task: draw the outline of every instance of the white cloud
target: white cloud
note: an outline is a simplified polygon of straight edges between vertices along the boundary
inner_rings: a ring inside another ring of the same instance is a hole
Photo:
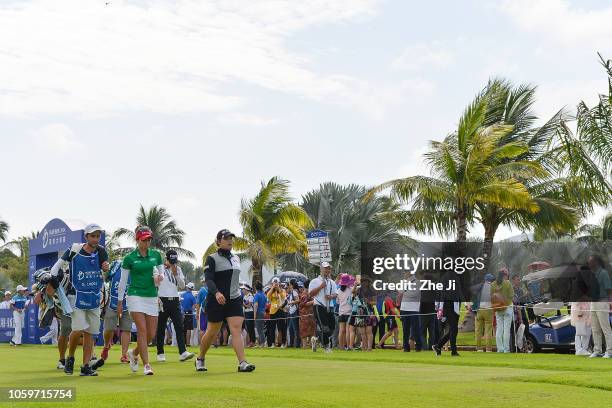
[[[402,178],[420,175],[430,176],[430,170],[425,161],[423,156],[429,149],[427,145],[423,145],[421,146],[416,146],[411,152],[407,162],[398,168],[397,178]]]
[[[576,107],[580,101],[584,101],[587,105],[591,107],[597,103],[599,93],[603,92],[606,88],[606,79],[603,74],[600,80],[564,80],[552,81],[544,83],[538,87],[537,97],[535,105],[535,109],[538,116],[544,120],[548,119],[560,109],[565,107],[570,113],[575,113]]]
[[[220,122],[228,124],[242,124],[250,126],[261,127],[274,125],[279,123],[279,119],[273,118],[266,118],[258,115],[247,113],[232,113],[230,114],[224,115],[219,118]]]
[[[386,97],[379,97],[378,86],[353,77],[317,73],[311,68],[308,56],[291,52],[287,44],[293,34],[312,25],[347,23],[369,18],[377,12],[378,0],[314,0],[222,1],[183,0],[178,2],[157,0],[143,1],[114,0],[106,7],[104,2],[26,0],[0,7],[0,55],[3,81],[0,85],[0,115],[31,116],[46,114],[72,114],[102,116],[131,111],[143,111],[170,114],[231,111],[249,103],[235,85],[229,93],[224,85],[248,84],[316,101],[364,109],[366,114],[379,118]]]
[[[35,144],[46,152],[50,152],[63,154],[68,153],[74,153],[79,151],[85,146],[76,136],[72,129],[61,123],[52,123],[44,126],[36,130],[31,132],[31,134],[34,138]]]
[[[437,42],[433,42],[429,44],[417,44],[411,45],[405,48],[400,55],[393,60],[392,65],[395,69],[411,71],[419,71],[424,69],[441,68],[449,66],[453,62],[453,57],[449,50],[444,49],[441,43]]]
[[[600,50],[609,49],[612,42],[612,6],[605,7],[595,10],[588,10],[570,5],[569,1],[561,0],[505,0],[501,6],[501,10],[510,17],[513,22],[521,29],[525,31],[540,34],[551,42],[565,47]]]
[[[420,78],[414,78],[401,81],[392,86],[376,85],[355,81],[351,87],[354,93],[353,102],[356,106],[367,114],[367,116],[374,120],[383,120],[388,109],[398,106],[404,102],[408,102],[414,104],[421,104],[428,98],[432,96],[435,90],[435,84],[428,80]]]
[[[168,204],[168,208],[172,210],[172,211],[183,212],[187,211],[192,210],[200,206],[200,202],[197,198],[189,196],[177,196],[172,199]]]

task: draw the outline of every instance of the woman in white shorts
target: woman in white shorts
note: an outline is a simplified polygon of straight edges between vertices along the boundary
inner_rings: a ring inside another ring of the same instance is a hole
[[[141,226],[136,229],[137,248],[126,256],[123,261],[121,279],[119,284],[117,314],[121,316],[123,307],[122,302],[127,284],[128,276],[131,280],[127,294],[127,306],[131,316],[137,328],[137,348],[128,351],[128,357],[130,361],[130,367],[134,373],[138,370],[138,355],[142,359],[144,366],[144,375],[154,375],[149,363],[147,347],[155,335],[159,310],[158,301],[158,287],[163,278],[163,262],[160,252],[151,248],[152,231],[147,226]]]

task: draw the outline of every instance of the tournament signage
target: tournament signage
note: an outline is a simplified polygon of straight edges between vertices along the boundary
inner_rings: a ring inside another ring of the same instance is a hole
[[[329,240],[329,233],[321,230],[311,230],[306,233],[308,252],[308,258],[310,263],[319,265],[323,262],[331,262],[332,256]]]
[[[85,242],[84,231],[85,223],[78,221],[66,221],[56,218],[49,221],[40,231],[36,238],[29,240],[29,258],[28,262],[29,272],[29,287],[34,283],[34,273],[41,268],[50,267],[55,263],[60,255],[74,243],[80,243]],[[26,319],[23,334],[23,343],[35,344],[39,343],[39,337],[45,333],[47,329],[40,329],[38,323],[38,308],[35,304],[26,309]],[[10,339],[14,330],[14,322],[12,322],[12,313],[8,309],[9,315],[0,310],[0,343]],[[104,246],[104,233],[100,240],[100,244]],[[76,279],[87,277],[79,274]],[[98,336],[98,341],[102,341],[102,336]]]

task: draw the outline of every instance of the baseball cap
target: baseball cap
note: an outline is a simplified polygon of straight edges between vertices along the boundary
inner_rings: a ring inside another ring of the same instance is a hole
[[[217,233],[216,238],[218,240],[223,239],[221,238],[235,237],[235,234],[231,232],[227,229],[222,229]]]
[[[495,279],[494,275],[490,273],[487,273],[484,278],[485,282],[493,282]]]
[[[190,283],[187,283],[186,287],[190,289],[194,289],[194,283],[192,282],[188,282]]]
[[[278,277],[274,277],[272,280],[272,283],[276,283],[274,282],[279,283],[280,281],[280,279]]]
[[[84,229],[84,231],[85,235],[90,234],[97,231],[102,232],[103,230],[98,224],[92,223],[93,224],[88,224]]]
[[[18,291],[27,290],[27,288],[21,285],[19,285],[16,287],[16,291]]]
[[[144,239],[152,238],[152,232],[150,228],[146,226],[141,226],[136,229],[136,239],[137,241],[146,240]]]
[[[297,285],[299,286],[297,287],[303,288],[305,287],[303,282],[302,281],[298,281]]]
[[[332,265],[328,262],[322,262],[320,266],[322,268],[332,267],[330,266]]]
[[[9,291],[6,291],[5,290],[4,295],[10,295],[13,294]]]
[[[171,249],[166,252],[166,258],[170,264],[174,264],[178,263],[178,255],[176,251]]]

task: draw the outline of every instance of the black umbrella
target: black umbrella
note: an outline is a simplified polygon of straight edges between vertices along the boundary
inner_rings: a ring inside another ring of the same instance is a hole
[[[291,279],[295,279],[299,282],[305,282],[309,279],[303,274],[298,272],[290,271],[285,271],[273,276],[273,278],[269,280],[267,284],[264,286],[270,286],[272,282],[272,279],[277,278],[279,279],[281,283],[288,283]]]

